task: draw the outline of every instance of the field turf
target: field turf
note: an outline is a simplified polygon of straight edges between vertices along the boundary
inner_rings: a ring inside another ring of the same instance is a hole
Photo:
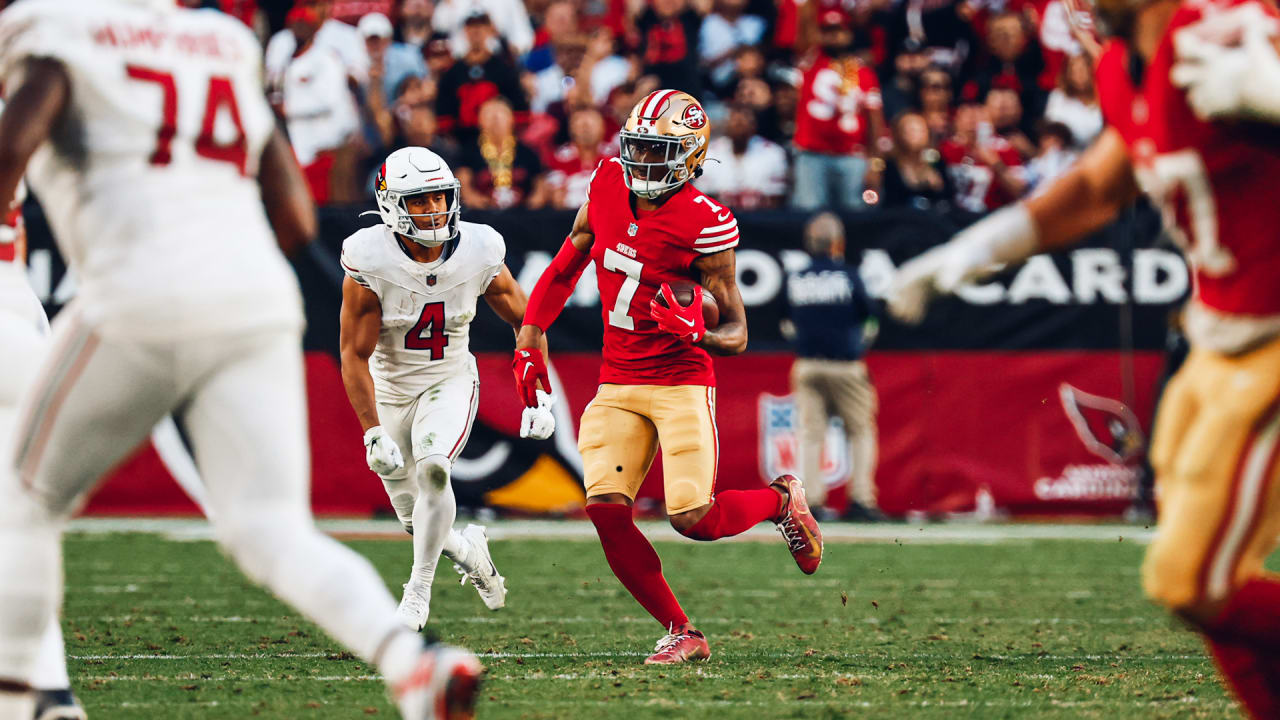
[[[1238,718],[1197,639],[1142,599],[1138,587],[1139,543],[1117,540],[1021,540],[981,544],[831,543],[819,574],[807,578],[796,569],[780,539],[707,544],[679,541],[656,543],[669,580],[714,649],[711,661],[668,669],[640,665],[662,632],[615,581],[594,541],[557,539],[494,540],[491,548],[511,588],[507,609],[491,614],[442,561],[428,627],[442,639],[480,652],[488,671],[479,718],[806,718]],[[64,623],[73,684],[94,720],[122,718],[321,718],[396,717],[375,672],[244,579],[209,541],[172,541],[154,534],[69,534],[65,549],[68,584]],[[350,542],[374,562],[396,594],[409,566],[410,544],[398,539]]]

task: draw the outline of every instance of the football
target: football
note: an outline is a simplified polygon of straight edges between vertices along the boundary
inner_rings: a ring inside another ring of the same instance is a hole
[[[671,283],[671,288],[677,302],[682,306],[686,307],[693,302],[694,291],[700,291],[702,295],[702,308],[705,327],[710,330],[718,326],[719,310],[713,295],[698,284],[690,282]],[[659,305],[668,306],[663,294],[658,292],[656,298]]]

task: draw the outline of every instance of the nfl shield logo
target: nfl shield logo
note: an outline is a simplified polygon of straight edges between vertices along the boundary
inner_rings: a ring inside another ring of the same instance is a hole
[[[791,395],[780,397],[763,392],[758,399],[758,415],[760,426],[760,446],[758,452],[763,477],[770,479],[786,473],[798,473],[802,472],[799,442],[799,419]],[[852,468],[842,423],[838,418],[832,418],[828,424],[820,466],[823,482],[829,487],[837,486],[848,478]]]
[[[632,221],[629,226],[627,232],[628,236],[635,237],[638,231],[638,225]]]
[[[427,275],[426,282],[428,286],[434,286],[437,280],[435,274]]]

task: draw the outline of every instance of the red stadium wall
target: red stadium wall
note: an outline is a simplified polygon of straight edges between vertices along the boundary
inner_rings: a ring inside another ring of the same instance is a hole
[[[901,352],[872,353],[868,365],[881,398],[878,484],[882,508],[893,514],[967,512],[984,489],[998,507],[1017,513],[1115,513],[1127,505],[1135,476],[1132,464],[1113,464],[1102,458],[1107,450],[1089,449],[1065,409],[1059,392],[1063,382],[1096,396],[1126,401],[1146,433],[1162,359],[1159,352],[1053,351],[1015,352]],[[786,396],[792,356],[784,353],[756,353],[715,361],[719,380],[720,488],[758,486],[770,471],[768,460],[787,462],[794,454],[794,438],[771,422],[769,396]],[[334,359],[318,352],[307,355],[314,508],[320,514],[363,515],[389,510],[381,484],[365,469],[358,424],[348,405]],[[100,514],[163,514],[196,512],[149,448],[124,463],[90,500],[86,512]],[[519,415],[506,354],[485,353],[478,357],[483,386],[479,420],[501,435],[515,435]],[[560,353],[553,358],[575,421],[595,391],[599,358],[589,353]],[[1111,418],[1104,409],[1084,408],[1080,417],[1104,436]],[[660,459],[645,484],[642,496],[661,496]],[[1125,362],[1132,362],[1133,388],[1121,387]]]

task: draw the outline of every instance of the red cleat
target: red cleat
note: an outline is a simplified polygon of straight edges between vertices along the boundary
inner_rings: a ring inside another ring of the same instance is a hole
[[[671,629],[669,633],[656,644],[654,654],[645,659],[644,664],[675,664],[695,660],[706,660],[711,656],[709,645],[702,633],[693,628],[691,624],[687,623],[679,627]]]
[[[777,477],[770,485],[783,492],[786,498],[786,502],[779,517],[774,520],[798,566],[806,574],[813,574],[818,568],[822,560],[823,546],[822,533],[808,506],[801,481],[793,475],[788,474]]]

